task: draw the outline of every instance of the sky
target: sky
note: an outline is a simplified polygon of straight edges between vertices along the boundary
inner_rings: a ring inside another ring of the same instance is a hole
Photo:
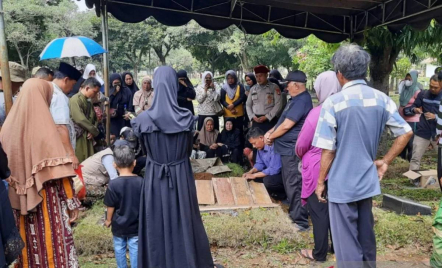
[[[74,1],[77,5],[79,7],[79,11],[85,11],[89,8],[86,7],[85,0],[79,0],[81,1],[75,0]]]

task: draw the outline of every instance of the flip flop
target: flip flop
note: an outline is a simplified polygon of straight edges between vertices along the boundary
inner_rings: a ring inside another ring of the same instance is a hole
[[[301,256],[310,260],[314,261],[316,260],[312,257],[314,256],[310,256],[307,249],[304,249],[300,250],[300,252]]]

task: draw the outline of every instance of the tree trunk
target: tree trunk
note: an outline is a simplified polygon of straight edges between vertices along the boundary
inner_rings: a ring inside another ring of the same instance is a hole
[[[389,77],[393,69],[394,64],[399,54],[399,51],[395,51],[392,47],[385,47],[383,51],[379,53],[372,53],[371,57],[371,61],[369,66],[372,85],[371,86],[376,89],[381,91],[388,95],[389,95]]]
[[[394,88],[394,84],[395,78],[391,76],[389,78],[390,83],[389,84],[389,91],[395,91]]]
[[[15,47],[21,62],[21,66],[22,65],[27,67],[25,64],[24,58],[21,51],[20,50],[17,43],[14,43],[14,45]]]

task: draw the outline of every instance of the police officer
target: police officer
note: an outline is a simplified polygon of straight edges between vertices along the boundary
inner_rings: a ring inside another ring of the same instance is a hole
[[[257,82],[250,90],[246,104],[247,113],[249,118],[252,123],[252,127],[257,127],[266,132],[276,125],[278,120],[277,116],[281,109],[282,108],[281,93],[277,85],[268,81],[268,77],[269,69],[263,65],[259,65],[254,68],[254,70]]]

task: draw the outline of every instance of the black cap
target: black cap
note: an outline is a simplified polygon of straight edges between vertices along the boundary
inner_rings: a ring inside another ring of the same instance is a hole
[[[285,80],[289,82],[294,82],[305,83],[307,82],[307,78],[304,72],[297,70],[288,73]]]
[[[66,63],[62,62],[61,62],[59,66],[59,71],[64,74],[71,79],[78,81],[82,75],[80,71],[79,71],[74,67]]]

